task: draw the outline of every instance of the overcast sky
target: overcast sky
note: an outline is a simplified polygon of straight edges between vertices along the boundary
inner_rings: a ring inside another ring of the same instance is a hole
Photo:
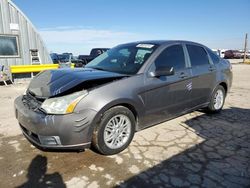
[[[33,1],[29,0],[13,0],[16,5],[24,12],[40,32],[50,52],[72,52],[76,55],[81,54],[88,54],[91,48],[98,47],[112,47],[120,43],[142,40],[163,39],[169,39],[173,40],[178,39],[189,40],[199,42],[204,44],[211,48],[243,48],[244,37],[245,33],[250,33],[250,17],[249,13],[250,7],[250,0],[153,0],[86,0],[37,0]]]

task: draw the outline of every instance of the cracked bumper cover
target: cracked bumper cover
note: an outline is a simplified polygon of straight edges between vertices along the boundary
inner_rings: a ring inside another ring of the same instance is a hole
[[[84,110],[78,113],[74,113],[63,115],[48,115],[41,112],[32,110],[23,104],[22,99],[22,95],[15,100],[15,109],[16,117],[19,123],[23,133],[26,138],[34,145],[40,148],[49,149],[82,149],[87,148],[91,145],[92,131],[91,126],[94,118],[97,112],[93,110],[89,109]]]

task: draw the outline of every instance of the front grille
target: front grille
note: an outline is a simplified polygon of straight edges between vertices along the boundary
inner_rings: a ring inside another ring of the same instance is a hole
[[[30,109],[34,111],[37,111],[40,107],[43,101],[42,100],[38,100],[37,98],[33,96],[29,93],[27,93],[27,94],[23,96],[22,100],[23,104],[29,108]]]

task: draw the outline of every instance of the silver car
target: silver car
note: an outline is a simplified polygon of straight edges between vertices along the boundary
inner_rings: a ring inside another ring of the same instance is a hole
[[[16,116],[25,137],[38,148],[45,149],[81,149],[93,146],[101,153],[107,155],[119,153],[130,144],[135,132],[148,127],[201,108],[211,112],[218,112],[222,109],[226,95],[231,86],[232,80],[231,66],[229,62],[220,58],[208,48],[200,44],[186,41],[144,41],[120,45],[109,50],[92,61],[83,68],[77,69],[48,70],[40,73],[31,81],[25,95],[19,96],[15,101]]]

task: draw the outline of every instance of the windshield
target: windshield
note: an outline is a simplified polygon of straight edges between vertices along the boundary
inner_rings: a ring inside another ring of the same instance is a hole
[[[108,71],[113,72],[125,74],[136,74],[144,63],[149,58],[156,48],[156,45],[150,44],[130,44],[128,45],[121,45],[111,49],[96,58],[86,65],[85,67]]]

